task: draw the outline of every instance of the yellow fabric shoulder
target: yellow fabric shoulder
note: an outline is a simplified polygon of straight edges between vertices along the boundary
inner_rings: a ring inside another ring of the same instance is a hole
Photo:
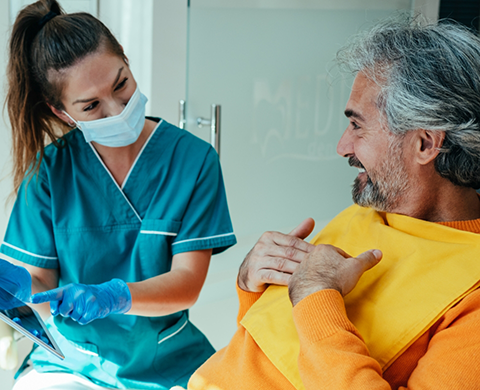
[[[381,249],[384,255],[381,262],[363,275],[355,288],[345,299],[347,314],[366,342],[370,353],[380,364],[384,370],[437,320],[451,307],[480,284],[480,235],[401,215],[380,213],[354,205],[345,210],[335,218],[312,240],[312,244],[329,244],[337,246],[354,257],[369,249]],[[297,365],[299,342],[292,316],[292,308],[286,287],[270,286],[247,313],[241,322],[262,350],[272,362],[298,390],[303,389]]]

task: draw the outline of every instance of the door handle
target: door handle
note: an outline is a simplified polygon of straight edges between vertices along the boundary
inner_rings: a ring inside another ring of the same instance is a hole
[[[179,103],[179,122],[178,127],[181,129],[185,129],[186,121],[186,114],[185,107],[186,103],[185,100],[180,100]]]
[[[210,126],[211,131],[210,142],[217,152],[220,157],[220,135],[221,125],[220,127],[221,119],[221,105],[211,104],[211,115],[210,119],[199,117],[197,119],[197,123],[198,127]]]

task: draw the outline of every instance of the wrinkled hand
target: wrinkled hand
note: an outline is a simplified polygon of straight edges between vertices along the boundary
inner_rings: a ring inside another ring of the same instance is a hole
[[[254,247],[247,255],[240,267],[238,278],[238,285],[242,290],[252,292],[263,292],[269,284],[284,285],[288,285],[291,276],[298,266],[316,246],[308,243],[303,240],[312,232],[315,224],[313,219],[309,218],[304,221],[288,235],[277,232],[268,232],[264,233]]]
[[[113,279],[110,281],[97,285],[71,284],[51,290],[33,295],[30,302],[37,304],[50,301],[51,313],[55,316],[60,314],[64,317],[69,317],[83,326],[96,319],[104,318],[111,314],[121,314],[130,310],[132,301],[130,292],[126,283],[119,279]]]
[[[378,250],[370,250],[363,253],[356,257],[352,257],[339,248],[329,245],[318,245],[299,266],[292,276],[289,283],[289,294],[293,307],[302,299],[311,294],[324,289],[335,289],[345,296],[355,287],[362,274],[377,264],[382,259],[382,252]]]
[[[7,261],[0,259],[0,286],[21,301],[24,302],[28,301],[31,295],[31,286],[32,282],[30,274],[25,268],[11,264]],[[0,293],[0,309],[6,310],[19,306],[19,302],[13,299],[8,295]]]

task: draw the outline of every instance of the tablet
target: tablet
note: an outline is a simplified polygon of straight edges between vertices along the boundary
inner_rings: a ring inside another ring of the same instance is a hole
[[[63,360],[64,356],[63,354],[47,329],[43,321],[38,313],[10,293],[6,290],[0,287],[0,301],[5,309],[0,310],[0,319],[31,340],[39,346],[44,348],[59,358]]]

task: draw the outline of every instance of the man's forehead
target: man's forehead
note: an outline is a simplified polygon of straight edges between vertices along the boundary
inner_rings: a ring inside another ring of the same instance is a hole
[[[357,74],[357,75],[352,86],[350,97],[346,105],[345,114],[348,117],[352,117],[364,121],[376,111],[378,113],[378,109],[377,102],[380,88],[374,81],[369,78],[362,72]]]

